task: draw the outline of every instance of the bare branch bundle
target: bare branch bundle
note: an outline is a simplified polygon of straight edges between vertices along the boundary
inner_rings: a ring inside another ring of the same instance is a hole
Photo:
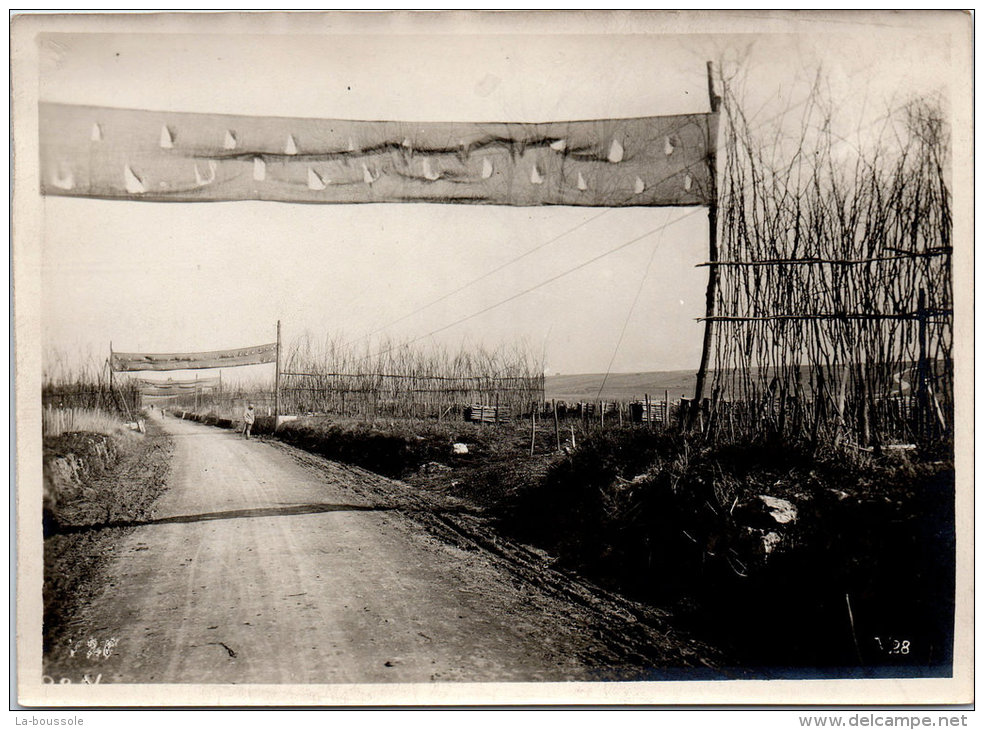
[[[380,416],[439,418],[473,404],[496,405],[507,412],[524,413],[543,401],[543,367],[522,347],[487,349],[482,347],[464,348],[454,354],[444,349],[424,349],[385,343],[373,353],[367,343],[364,351],[357,351],[329,339],[316,348],[308,337],[294,343],[287,353],[283,392],[286,403],[291,412],[320,412],[373,417]]]
[[[364,343],[361,348],[351,347],[335,336],[319,341],[305,333],[284,348],[281,382],[281,404],[284,412],[296,414],[312,413],[344,415],[372,419],[379,417],[416,418],[441,418],[460,414],[464,408],[474,404],[498,406],[502,413],[517,415],[539,408],[544,398],[544,379],[542,366],[527,349],[520,346],[495,348],[465,347],[455,353],[442,348],[409,347],[388,342]],[[226,389],[223,393],[211,393],[199,401],[199,406],[233,413],[249,398],[263,411],[267,406],[266,394],[243,388]],[[181,396],[177,404],[189,406],[189,396]]]
[[[725,84],[725,150],[721,192],[721,231],[718,260],[705,263],[720,272],[713,319],[716,323],[713,347],[713,424],[740,433],[774,432],[836,442],[847,439],[859,444],[949,438],[953,428],[952,297],[951,271],[952,243],[948,132],[938,103],[916,99],[887,117],[880,136],[848,153],[833,130],[832,113],[815,91],[792,134],[778,126],[774,137],[751,130],[735,91]]]

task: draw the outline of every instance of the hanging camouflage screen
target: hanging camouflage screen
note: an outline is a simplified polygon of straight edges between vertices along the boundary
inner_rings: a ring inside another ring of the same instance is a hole
[[[112,352],[110,362],[113,370],[119,372],[152,371],[169,371],[173,370],[219,368],[268,363],[274,363],[277,358],[277,342],[259,346],[227,350],[191,353],[163,353],[159,354],[141,353],[128,353]]]
[[[190,202],[203,201],[258,200],[309,203],[434,202],[527,206],[546,205],[599,206],[689,206],[709,204],[712,187],[706,158],[716,142],[717,113],[622,119],[541,123],[441,123],[385,122],[176,113],[42,103],[40,113],[41,194],[133,200]]]

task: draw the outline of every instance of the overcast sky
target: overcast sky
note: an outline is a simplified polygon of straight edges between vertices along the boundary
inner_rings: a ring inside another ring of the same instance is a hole
[[[304,332],[356,340],[550,240],[549,245],[470,288],[379,332],[399,340],[420,337],[529,288],[636,237],[640,241],[500,307],[422,340],[456,348],[463,342],[489,345],[523,343],[545,358],[547,373],[605,372],[624,326],[626,331],[611,368],[616,372],[697,368],[706,280],[707,220],[704,209],[520,207],[409,204],[300,205],[266,202],[204,203],[146,203],[51,197],[43,199],[42,327],[45,347],[105,357],[111,340],[117,351],[169,352],[222,349],[273,341],[277,319],[282,320],[286,340]],[[802,98],[819,64],[824,66],[839,113],[855,124],[908,95],[937,88],[951,49],[930,35],[841,23],[798,35],[501,35],[474,24],[469,35],[155,34],[46,34],[40,38],[40,100],[174,111],[418,121],[549,121],[704,112],[708,107],[704,61],[747,52],[748,110],[763,119]]]

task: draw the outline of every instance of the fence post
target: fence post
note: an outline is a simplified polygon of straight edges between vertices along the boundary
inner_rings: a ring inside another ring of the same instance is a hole
[[[108,361],[109,375],[109,379],[110,399],[111,405],[115,400],[114,382],[113,349],[112,340],[110,343],[110,356]]]
[[[555,432],[557,447],[557,451],[560,452],[562,451],[559,430],[559,419],[556,405],[556,401],[555,399],[551,401],[551,407],[553,412],[553,416],[555,428]]]
[[[918,405],[917,418],[917,429],[920,437],[926,437],[930,422],[929,413],[928,382],[927,348],[927,328],[926,323],[925,290],[921,287],[918,292],[917,312],[918,332],[918,361],[917,368],[918,372],[917,401]]]
[[[281,368],[281,321],[277,320],[276,354],[275,393],[274,406],[274,431],[275,433],[279,424],[280,410],[280,390]]]
[[[531,409],[531,435],[530,456],[532,457],[534,454],[534,450],[536,430],[536,418],[535,409]]]

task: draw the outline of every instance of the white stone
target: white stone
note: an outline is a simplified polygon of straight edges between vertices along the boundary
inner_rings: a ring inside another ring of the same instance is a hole
[[[794,504],[787,500],[767,495],[758,495],[758,499],[766,506],[771,517],[779,524],[787,524],[795,522],[798,516],[798,511]]]

